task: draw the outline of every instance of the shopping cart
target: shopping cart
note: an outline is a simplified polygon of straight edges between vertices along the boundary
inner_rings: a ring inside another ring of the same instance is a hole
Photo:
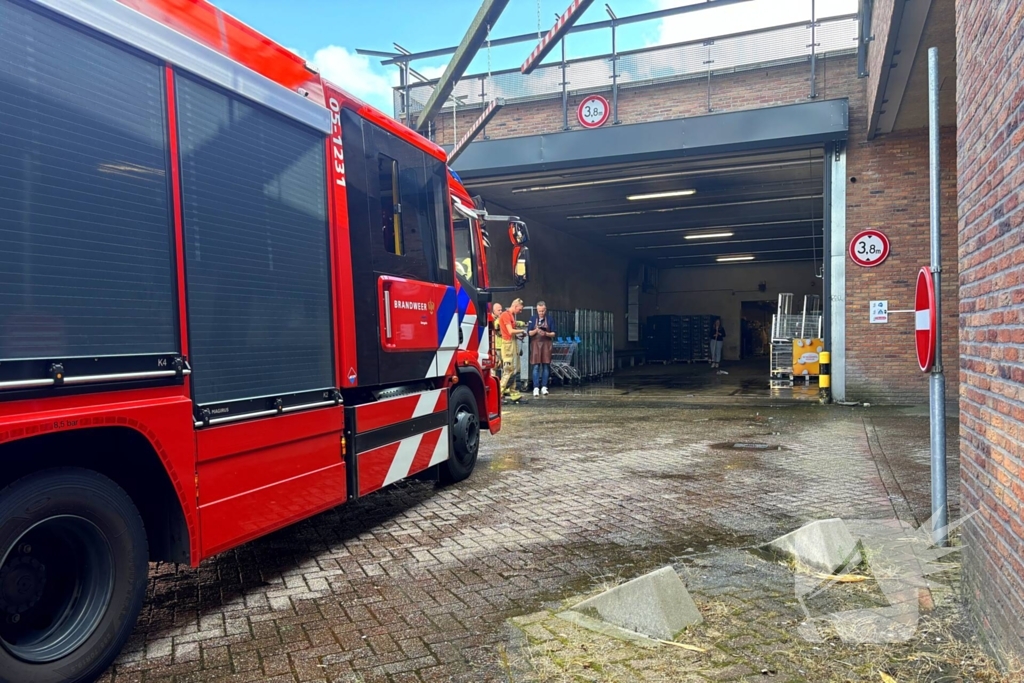
[[[576,384],[581,383],[581,375],[573,365],[574,358],[578,345],[576,340],[558,337],[553,344],[552,351],[551,372],[558,377],[565,383]]]

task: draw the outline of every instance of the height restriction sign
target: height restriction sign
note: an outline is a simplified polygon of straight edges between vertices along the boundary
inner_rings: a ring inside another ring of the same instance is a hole
[[[917,357],[920,369],[925,372],[929,372],[934,364],[936,341],[936,303],[934,281],[929,267],[922,267],[918,273],[915,297],[915,336]]]
[[[578,119],[581,125],[586,128],[597,128],[603,125],[609,119],[610,109],[608,101],[603,97],[599,95],[590,95],[583,99],[579,104],[577,113]]]
[[[869,229],[860,232],[850,241],[849,255],[856,264],[865,267],[873,267],[883,263],[889,254],[890,246],[888,239],[881,231]]]

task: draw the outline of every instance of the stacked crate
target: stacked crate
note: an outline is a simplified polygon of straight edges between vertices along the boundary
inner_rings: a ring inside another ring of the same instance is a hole
[[[690,327],[692,323],[692,316],[680,316],[681,328],[681,337],[680,348],[676,355],[676,359],[688,362],[692,360],[694,346],[690,331]]]
[[[708,315],[697,315],[695,316],[690,316],[690,336],[692,347],[692,360],[700,362],[710,360],[710,337],[712,316]]]
[[[645,332],[645,341],[646,357],[649,362],[671,362],[681,360],[689,360],[691,344],[689,338],[689,332],[684,322],[687,318],[675,315],[648,316]]]

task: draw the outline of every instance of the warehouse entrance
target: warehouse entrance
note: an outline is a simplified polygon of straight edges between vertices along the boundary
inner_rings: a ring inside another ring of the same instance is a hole
[[[530,138],[475,143],[455,166],[472,192],[481,196],[491,211],[523,216],[531,225],[535,279],[523,294],[527,304],[542,299],[554,310],[592,309],[611,313],[614,383],[618,388],[707,390],[725,396],[777,395],[780,382],[817,374],[816,363],[794,364],[794,337],[809,349],[819,350],[836,341],[832,313],[823,307],[835,285],[830,236],[835,230],[831,176],[842,157],[845,118],[835,127],[835,108],[845,114],[844,100],[546,136],[534,150]],[[681,143],[690,139],[703,141],[702,146]],[[715,335],[721,343],[720,357],[716,354]],[[500,265],[509,259],[499,256],[491,261]],[[806,123],[795,131],[793,118]],[[716,324],[723,334],[711,333]]]

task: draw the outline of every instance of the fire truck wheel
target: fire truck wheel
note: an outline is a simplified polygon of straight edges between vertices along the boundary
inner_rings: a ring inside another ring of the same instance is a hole
[[[440,472],[442,483],[454,483],[468,478],[475,467],[480,443],[480,424],[475,396],[470,388],[463,385],[455,388],[450,397],[449,403],[450,409],[453,450],[448,460],[442,464]]]
[[[129,496],[109,478],[83,468],[48,469],[22,478],[0,491],[0,681],[27,683],[82,683],[94,680],[108,668],[131,633],[143,601],[147,584],[148,550],[143,521]]]

